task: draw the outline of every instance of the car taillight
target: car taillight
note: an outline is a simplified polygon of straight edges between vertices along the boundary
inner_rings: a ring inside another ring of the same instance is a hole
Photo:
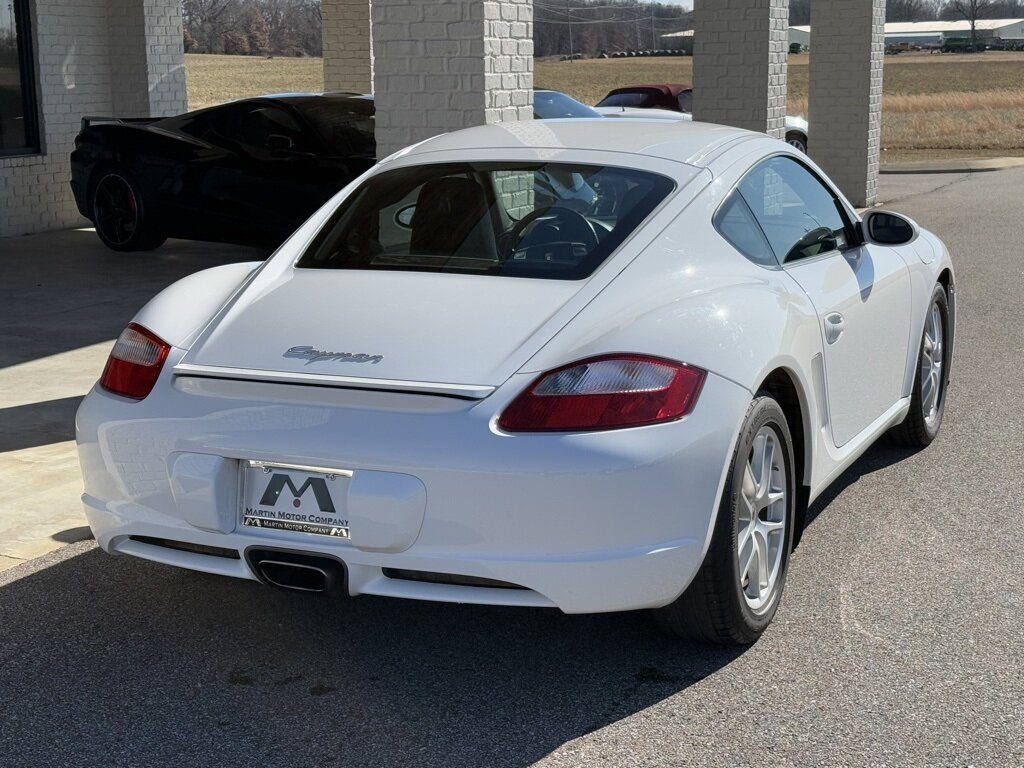
[[[668,360],[640,355],[610,355],[579,361],[542,375],[509,405],[499,419],[498,426],[507,432],[540,431],[588,431],[643,426],[681,419],[692,411],[706,376],[705,370]]]
[[[100,386],[111,393],[138,400],[145,398],[151,391],[157,380],[170,349],[168,344],[141,326],[131,323],[119,336],[111,352],[100,381]]]

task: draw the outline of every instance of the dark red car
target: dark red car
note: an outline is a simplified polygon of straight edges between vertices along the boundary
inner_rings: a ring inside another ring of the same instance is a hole
[[[654,108],[690,113],[692,109],[692,84],[647,84],[618,88],[609,92],[596,106],[603,107]]]
[[[691,84],[663,83],[634,85],[617,88],[609,92],[595,107],[602,108],[645,109],[661,109],[688,114],[692,113],[693,88]],[[786,116],[785,141],[803,152],[807,153],[808,129],[806,121],[798,117]]]

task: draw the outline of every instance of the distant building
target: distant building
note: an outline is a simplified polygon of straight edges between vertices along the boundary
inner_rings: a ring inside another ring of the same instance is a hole
[[[694,29],[674,33],[664,34],[660,36],[661,41],[664,48],[670,50],[682,50],[692,54],[693,46]]]
[[[810,44],[810,26],[791,26],[789,29],[789,39],[790,45],[798,44],[803,48],[809,48]]]
[[[903,43],[925,47],[942,45],[951,40],[961,40],[969,38],[971,33],[969,21],[963,20],[952,20],[950,21],[896,22],[885,24],[884,32],[886,45],[895,45]],[[976,32],[978,39],[985,41],[997,41],[1024,44],[1024,19],[984,19],[976,21]],[[810,48],[811,26],[791,26],[789,30],[789,39],[791,44],[797,43],[804,47]]]

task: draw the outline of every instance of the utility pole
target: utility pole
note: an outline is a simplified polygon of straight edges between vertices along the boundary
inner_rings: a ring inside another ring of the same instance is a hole
[[[569,52],[569,59],[570,63],[574,63],[574,50],[571,13],[570,0],[566,0],[566,13],[568,30],[570,51]]]
[[[653,2],[651,4],[651,46],[652,50],[656,50],[657,48],[655,32],[655,6]]]
[[[634,20],[635,24],[636,49],[638,50],[641,48],[640,27],[640,7],[637,3]]]

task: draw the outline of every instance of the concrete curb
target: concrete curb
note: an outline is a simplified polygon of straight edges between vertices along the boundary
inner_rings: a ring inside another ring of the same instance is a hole
[[[956,159],[929,161],[916,161],[880,166],[880,174],[929,174],[986,172],[1018,167],[1024,167],[1024,157],[1003,157],[999,158]]]

